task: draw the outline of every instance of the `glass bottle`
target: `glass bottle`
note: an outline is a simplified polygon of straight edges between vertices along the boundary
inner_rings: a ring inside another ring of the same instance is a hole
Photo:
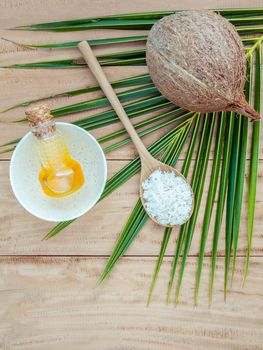
[[[80,164],[76,160],[72,159],[62,134],[56,127],[56,124],[47,105],[43,105],[26,111],[26,115],[30,125],[32,133],[35,137],[35,142],[37,150],[37,154],[42,168],[39,174],[39,180],[45,194],[51,197],[62,197],[73,193],[80,189],[84,182],[84,175]]]

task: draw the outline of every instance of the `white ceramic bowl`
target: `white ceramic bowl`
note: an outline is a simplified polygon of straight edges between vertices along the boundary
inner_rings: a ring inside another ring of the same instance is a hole
[[[106,182],[107,172],[107,166],[104,154],[99,144],[93,136],[83,129],[72,124],[58,122],[57,127],[64,135],[72,157],[81,163],[85,179],[85,182],[78,192],[72,194],[66,197],[58,198],[53,198],[45,195],[39,182],[38,177],[41,168],[34,149],[34,137],[31,132],[24,136],[17,146],[13,154],[10,165],[10,180],[13,191],[17,199],[24,208],[33,215],[44,220],[51,221],[63,221],[75,219],[90,210],[96,203],[99,199],[103,191]]]

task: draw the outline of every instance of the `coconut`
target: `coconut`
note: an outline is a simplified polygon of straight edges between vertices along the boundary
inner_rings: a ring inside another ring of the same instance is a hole
[[[202,112],[233,111],[254,119],[260,119],[259,115],[246,101],[243,93],[246,76],[246,59],[242,42],[233,25],[221,16],[211,11],[203,10],[190,10],[180,12],[163,18],[152,27],[148,37],[147,44],[146,57],[150,75],[155,85],[166,98],[179,106],[191,111]]]

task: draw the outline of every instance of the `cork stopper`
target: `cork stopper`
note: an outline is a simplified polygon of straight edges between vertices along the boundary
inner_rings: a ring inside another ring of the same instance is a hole
[[[31,127],[32,132],[36,137],[41,139],[44,138],[48,137],[53,136],[56,130],[55,122],[53,121],[53,117],[50,113],[50,111],[49,107],[45,104],[39,106],[25,111],[25,113]]]

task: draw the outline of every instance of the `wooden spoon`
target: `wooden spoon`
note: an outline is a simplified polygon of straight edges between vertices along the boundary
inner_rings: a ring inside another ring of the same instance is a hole
[[[150,176],[152,172],[158,169],[165,172],[173,172],[177,176],[181,176],[187,183],[187,181],[181,173],[175,169],[153,158],[144,145],[138,135],[121,104],[112,87],[108,81],[98,61],[89,45],[86,41],[81,41],[78,46],[85,60],[89,67],[112,106],[121,121],[126,129],[137,150],[141,160],[141,169],[140,192],[140,197],[143,205],[147,213],[152,220],[160,225],[167,227],[172,227],[172,225],[167,225],[159,223],[156,219],[148,213],[147,206],[143,197],[143,192],[142,183]],[[192,208],[188,218],[184,221],[188,221],[191,215],[193,210],[194,204],[192,204]],[[191,197],[194,199],[193,192]]]

